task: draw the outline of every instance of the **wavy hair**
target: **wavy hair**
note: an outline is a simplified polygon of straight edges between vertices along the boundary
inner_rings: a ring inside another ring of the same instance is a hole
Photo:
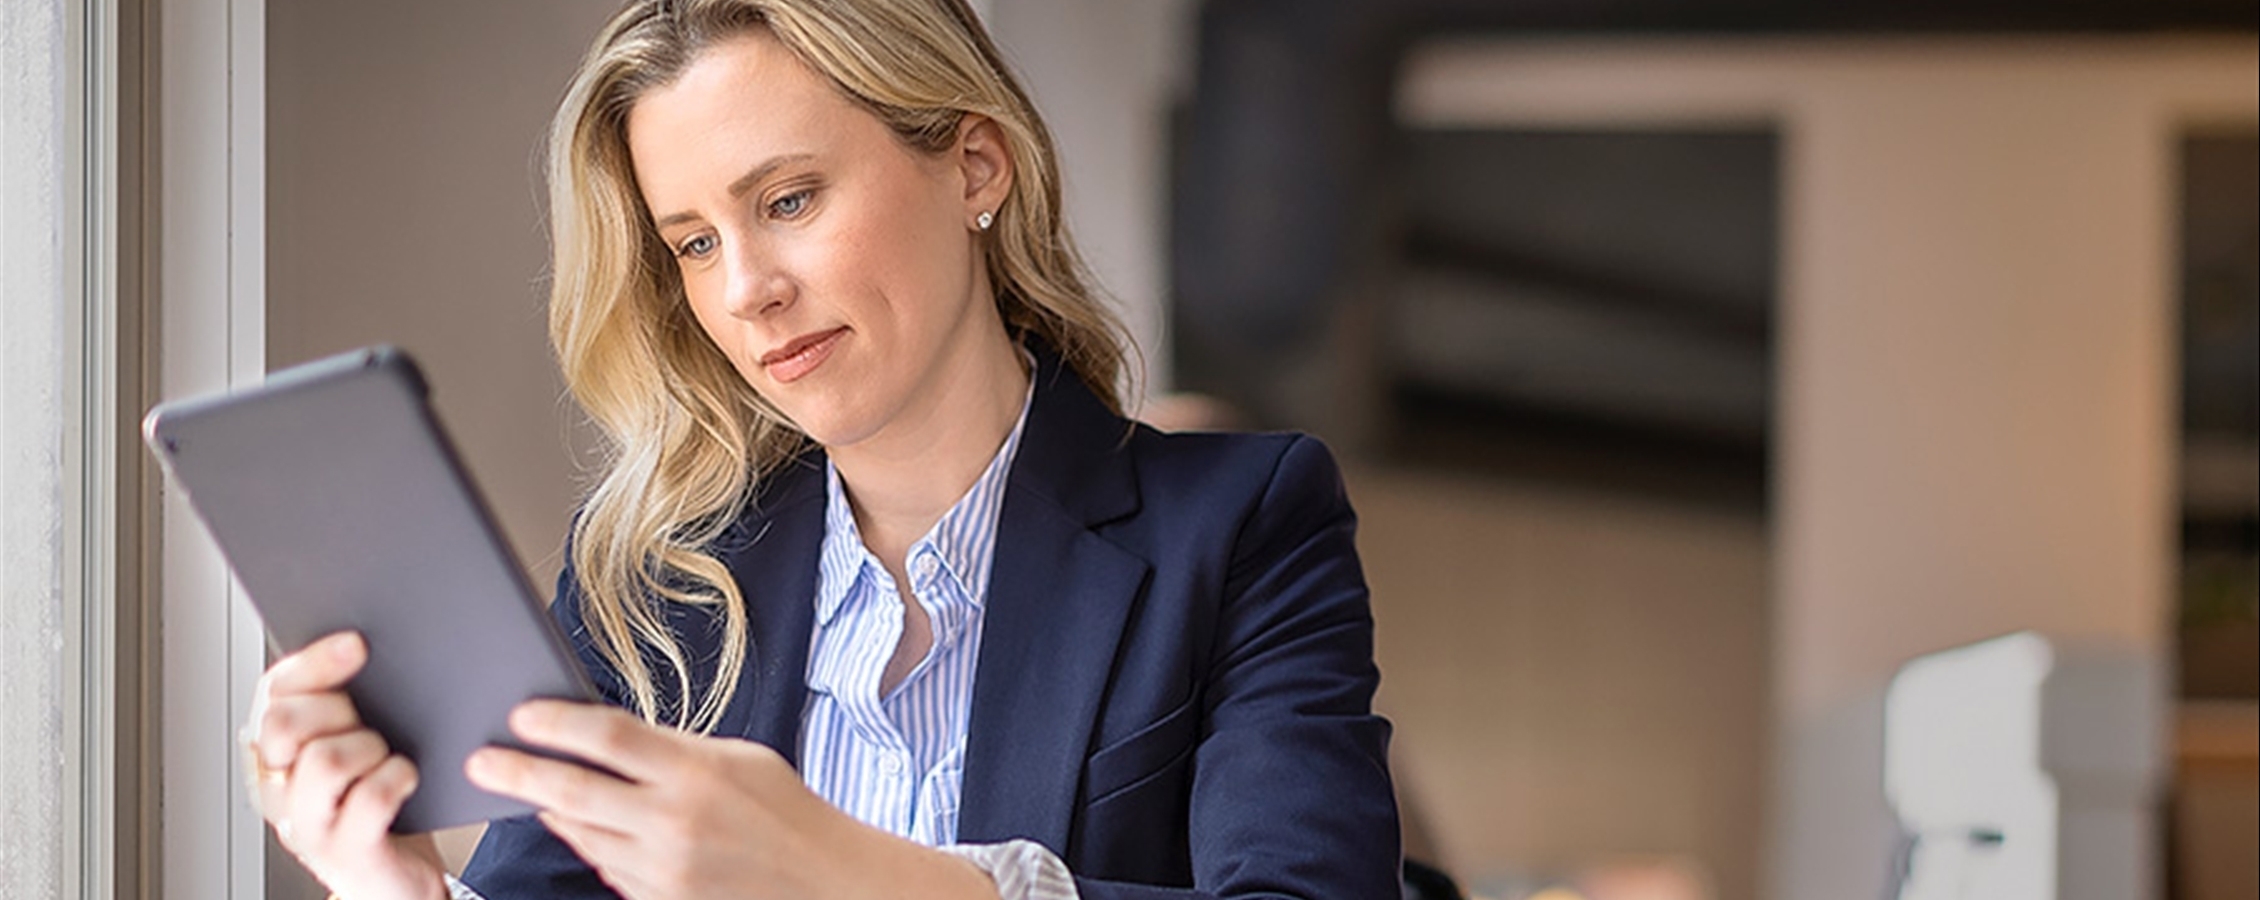
[[[626,137],[627,114],[640,96],[673,83],[708,47],[752,31],[764,31],[919,153],[940,153],[952,147],[966,115],[992,119],[1002,131],[1016,177],[991,229],[978,235],[1002,320],[1016,338],[1040,338],[1082,382],[1120,414],[1128,384],[1126,332],[1097,294],[1063,223],[1060,175],[1049,131],[964,0],[634,0],[608,22],[584,59],[551,126],[547,157],[554,274],[550,303],[550,337],[567,387],[605,436],[603,472],[573,525],[570,557],[584,620],[595,650],[619,672],[631,708],[648,720],[702,733],[711,731],[730,702],[751,647],[745,598],[713,546],[755,497],[760,480],[808,448],[809,441],[745,382],[692,318],[671,254],[658,237],[634,179]],[[667,622],[667,603],[705,606],[718,612],[724,645],[717,660],[691,660]],[[709,688],[695,699],[693,687],[710,665]]]

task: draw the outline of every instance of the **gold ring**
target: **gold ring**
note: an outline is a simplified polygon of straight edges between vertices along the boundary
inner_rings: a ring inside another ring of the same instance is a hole
[[[274,768],[266,764],[250,728],[239,731],[239,747],[247,789],[250,794],[255,808],[263,808],[263,788],[270,786],[278,787],[286,784],[289,776],[289,768]]]

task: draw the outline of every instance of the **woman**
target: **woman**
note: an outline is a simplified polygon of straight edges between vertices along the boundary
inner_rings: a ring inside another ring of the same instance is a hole
[[[417,777],[357,716],[341,689],[366,656],[356,636],[335,635],[275,664],[251,729],[263,809],[286,847],[343,897],[917,897],[1397,897],[1397,829],[1385,760],[1387,725],[1372,714],[1371,622],[1338,473],[1321,445],[1297,436],[1163,435],[1122,419],[1122,330],[1094,298],[1061,225],[1059,175],[1046,131],[963,0],[679,0],[632,3],[609,23],[575,80],[552,129],[553,338],[569,387],[613,442],[608,471],[577,519],[554,610],[611,706],[534,702],[512,715],[518,737],[602,768],[488,747],[468,763],[473,782],[539,807],[539,816],[493,823],[460,884],[445,878],[429,836],[387,837],[386,828]]]

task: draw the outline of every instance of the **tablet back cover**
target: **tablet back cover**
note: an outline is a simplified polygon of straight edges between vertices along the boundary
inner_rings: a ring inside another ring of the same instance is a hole
[[[162,405],[150,414],[144,432],[233,567],[278,648],[287,653],[331,632],[353,628],[366,636],[370,662],[347,687],[365,721],[418,765],[421,783],[394,823],[393,831],[408,834],[530,812],[530,806],[474,788],[461,772],[467,754],[488,743],[519,747],[506,728],[510,708],[533,696],[590,700],[588,681],[503,540],[427,404],[423,379],[405,353],[376,347],[278,372],[258,387],[220,397]]]

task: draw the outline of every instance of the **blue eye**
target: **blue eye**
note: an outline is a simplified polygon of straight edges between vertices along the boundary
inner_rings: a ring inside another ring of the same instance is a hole
[[[702,257],[713,251],[717,240],[711,235],[702,234],[694,237],[682,243],[677,249],[677,255],[681,257],[692,258]]]
[[[800,190],[780,197],[770,204],[770,212],[772,216],[784,219],[793,218],[804,212],[812,198],[812,190]]]

